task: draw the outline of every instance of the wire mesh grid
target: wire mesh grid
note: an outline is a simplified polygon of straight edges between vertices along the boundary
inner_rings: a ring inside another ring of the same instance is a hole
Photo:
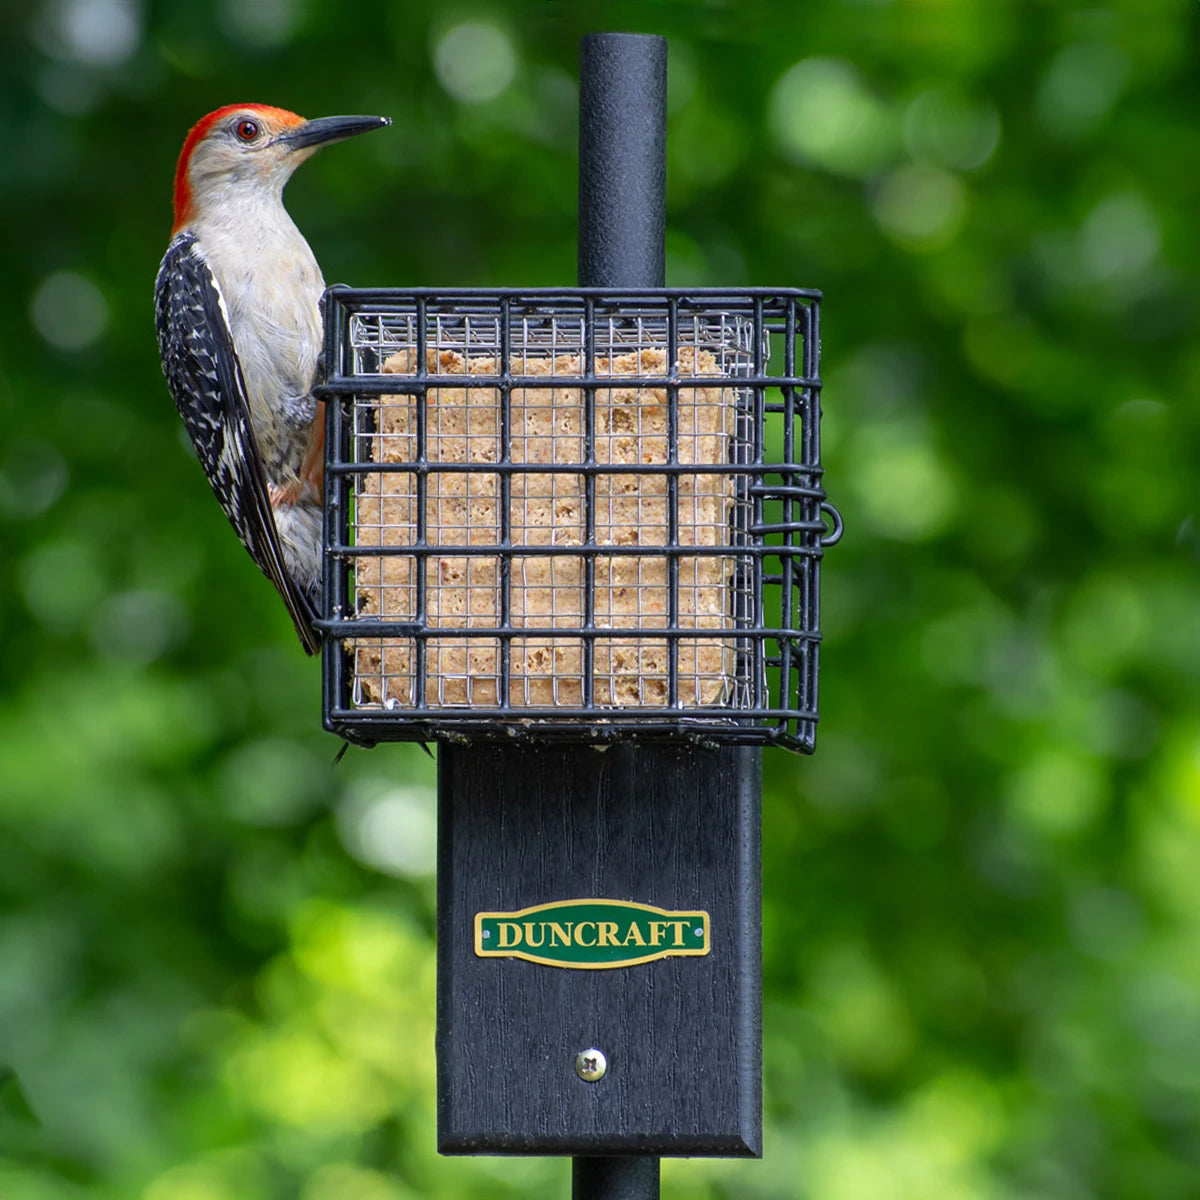
[[[336,290],[326,296],[326,430],[325,726],[353,741],[513,737],[598,741],[627,736],[784,745],[811,751],[817,715],[819,559],[841,527],[820,486],[817,293],[794,291],[683,292]]]

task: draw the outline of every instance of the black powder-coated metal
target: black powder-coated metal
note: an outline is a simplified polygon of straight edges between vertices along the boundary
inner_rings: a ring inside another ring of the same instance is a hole
[[[605,750],[582,747],[447,745],[439,749],[438,1146],[443,1153],[755,1156],[761,1152],[761,1037],[760,834],[761,750],[750,747],[639,746],[619,743]],[[590,897],[623,899],[673,910],[704,910],[710,914],[711,952],[703,957],[670,958],[616,969],[562,969],[513,958],[479,958],[474,952],[474,915],[479,912],[514,911],[542,903]],[[594,1046],[605,1053],[609,1066],[603,1079],[589,1084],[574,1073],[575,1055]]]
[[[662,287],[665,281],[665,210],[667,41],[662,37],[634,34],[606,33],[585,36],[581,43],[579,112],[579,208],[578,279],[581,286],[636,288]]]
[[[324,660],[326,727],[352,742],[453,739],[593,742],[684,739],[703,744],[772,744],[811,752],[816,729],[820,558],[840,534],[840,519],[825,499],[820,456],[819,293],[795,289],[334,289],[326,297],[326,374],[316,392],[327,400]],[[565,557],[582,562],[587,573],[584,611],[538,627],[537,637],[573,639],[584,655],[583,696],[542,708],[514,699],[511,647],[532,634],[512,612],[514,564]],[[689,375],[677,365],[679,350],[694,345],[728,355],[728,370],[716,380],[735,399],[731,442],[720,463],[681,462],[678,409],[681,389],[714,386],[713,375]],[[665,462],[621,464],[597,460],[597,402],[616,384],[665,395],[671,421]],[[521,458],[512,424],[524,387],[574,389],[587,397],[586,453],[580,462],[533,462]],[[595,694],[592,668],[595,647],[614,638],[659,640],[672,651],[666,703],[620,706]],[[502,443],[488,461],[443,461],[431,447],[424,402],[429,393],[448,386],[474,392],[498,409]],[[529,544],[513,533],[510,496],[518,480],[580,480],[589,522],[583,544]],[[645,533],[636,545],[617,545],[597,537],[596,484],[624,474],[663,478],[673,524],[660,539]],[[439,543],[423,525],[429,481],[463,475],[498,481],[499,538]],[[660,621],[643,618],[605,625],[590,607],[597,569],[641,555],[668,562],[671,605]],[[425,611],[427,565],[449,557],[497,562],[501,599],[494,619],[431,620]],[[500,674],[494,702],[440,703],[430,692],[426,663],[439,645],[465,637],[497,646]],[[732,607],[722,628],[695,628],[680,618],[677,562],[717,554],[737,564],[728,586]],[[387,543],[354,523],[356,492],[367,473],[402,473],[415,482],[417,526]],[[401,701],[369,702],[356,689],[353,648],[372,639],[405,639],[413,646],[414,674]],[[735,497],[729,523],[713,545],[684,544],[677,518],[680,479],[725,474]],[[402,620],[360,611],[355,579],[360,560],[400,556],[415,563],[417,607]],[[681,701],[677,647],[708,639],[732,641],[737,651],[731,693],[705,705]],[[370,423],[381,396],[410,397],[416,420],[413,455],[402,463],[374,463]],[[630,345],[660,346],[671,367],[629,378],[602,374],[596,363]],[[448,344],[499,360],[496,374],[442,374],[426,357]],[[581,361],[577,375],[526,374],[526,355],[572,352]],[[407,346],[416,365],[403,375],[382,373],[383,358]]]
[[[656,1200],[659,1195],[660,1164],[658,1159],[653,1157],[615,1156],[611,1157],[576,1157],[573,1162],[573,1200]]]

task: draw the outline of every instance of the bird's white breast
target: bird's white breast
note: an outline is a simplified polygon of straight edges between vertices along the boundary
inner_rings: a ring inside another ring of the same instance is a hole
[[[268,198],[223,207],[221,222],[197,222],[196,233],[224,298],[234,343],[244,377],[256,441],[271,483],[289,483],[300,464],[316,405],[309,394],[321,345],[319,301],[324,285],[321,272],[308,245],[278,200]]]

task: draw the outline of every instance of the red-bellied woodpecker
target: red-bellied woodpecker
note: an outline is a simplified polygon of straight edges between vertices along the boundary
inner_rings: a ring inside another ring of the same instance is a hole
[[[323,483],[323,407],[310,393],[321,345],[319,302],[325,285],[311,250],[283,206],[282,191],[293,171],[322,145],[390,124],[388,117],[344,116],[307,120],[285,110],[257,103],[223,107],[200,119],[185,139],[175,178],[173,235],[156,279],[156,321],[162,365],[169,387],[216,497],[252,558],[279,590],[308,653],[320,646],[311,622],[321,605],[321,495]]]

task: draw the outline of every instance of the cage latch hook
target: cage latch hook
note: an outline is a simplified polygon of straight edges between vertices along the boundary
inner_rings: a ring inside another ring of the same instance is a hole
[[[829,547],[837,544],[841,539],[844,529],[844,524],[842,516],[835,506],[826,500],[820,504],[821,512],[828,517],[830,524],[826,531],[820,540],[823,547]]]

